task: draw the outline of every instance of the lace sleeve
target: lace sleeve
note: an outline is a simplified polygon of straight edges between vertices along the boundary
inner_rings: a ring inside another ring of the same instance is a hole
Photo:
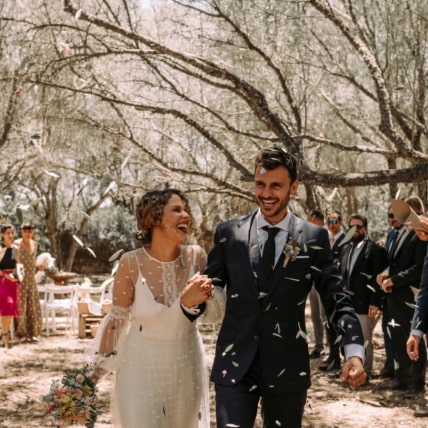
[[[136,278],[131,274],[133,271],[133,260],[125,254],[120,260],[118,269],[113,286],[113,304],[108,314],[104,317],[97,332],[96,336],[86,351],[86,353],[91,361],[96,363],[97,366],[109,371],[115,370],[120,366],[121,356],[121,343],[123,343],[128,333],[130,321],[130,310],[134,296],[134,286]]]

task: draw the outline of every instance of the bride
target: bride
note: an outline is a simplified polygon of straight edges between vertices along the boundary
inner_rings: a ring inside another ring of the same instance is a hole
[[[120,260],[113,287],[113,305],[108,315],[104,318],[92,346],[97,367],[103,370],[116,371],[115,385],[112,399],[115,426],[126,428],[209,428],[209,416],[208,381],[202,343],[195,321],[201,311],[208,318],[206,322],[213,322],[222,315],[224,308],[224,299],[207,300],[215,293],[222,293],[221,289],[214,289],[211,279],[201,273],[206,265],[206,254],[200,246],[184,244],[193,225],[187,198],[180,191],[173,189],[148,192],[142,199],[137,209],[139,235],[143,243],[142,247],[124,254]]]

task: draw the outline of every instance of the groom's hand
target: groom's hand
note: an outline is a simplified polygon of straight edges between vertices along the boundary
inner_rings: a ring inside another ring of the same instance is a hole
[[[364,370],[362,362],[359,357],[350,357],[346,362],[343,368],[341,376],[342,381],[347,382],[350,386],[354,387],[358,387],[366,383],[367,378],[367,374]]]

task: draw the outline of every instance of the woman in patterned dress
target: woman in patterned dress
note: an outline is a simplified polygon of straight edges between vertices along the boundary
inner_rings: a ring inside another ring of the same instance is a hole
[[[1,236],[0,259],[0,311],[3,343],[5,347],[11,348],[10,337],[10,327],[13,317],[18,316],[17,296],[18,284],[18,280],[16,272],[16,249],[13,244],[14,243],[15,229],[12,224],[5,224],[0,229]]]
[[[23,223],[21,227],[22,238],[16,242],[17,248],[17,255],[18,263],[22,264],[24,272],[22,280],[19,288],[18,305],[18,310],[19,314],[16,334],[18,338],[25,339],[30,342],[37,342],[41,333],[42,325],[42,317],[38,291],[35,278],[36,268],[36,262],[37,242],[33,239],[35,228],[32,223]]]
[[[209,306],[206,301],[213,291],[211,279],[201,274],[206,262],[206,254],[199,245],[183,245],[191,229],[192,221],[187,200],[179,190],[171,189],[149,192],[143,197],[137,209],[138,226],[143,243],[142,247],[124,254],[120,260],[113,287],[113,306],[100,327],[93,347],[96,365],[103,369],[117,371],[112,403],[115,427],[132,428],[148,427],[153,428],[209,428],[208,380],[201,339],[195,321],[199,303]]]

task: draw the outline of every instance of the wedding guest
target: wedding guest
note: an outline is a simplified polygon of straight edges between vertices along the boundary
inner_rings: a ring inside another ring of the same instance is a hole
[[[12,224],[6,224],[0,227],[1,236],[0,259],[0,310],[2,333],[2,337],[3,345],[8,348],[12,347],[10,339],[10,328],[13,317],[18,317],[18,280],[16,270],[17,262],[16,253],[16,249],[13,244],[14,243],[15,229]]]
[[[347,361],[343,366],[342,379],[355,387],[365,384],[366,376],[363,367],[364,353],[362,331],[349,297],[342,289],[341,282],[330,247],[327,231],[296,216],[288,207],[290,198],[296,194],[298,186],[296,159],[280,147],[262,149],[255,162],[255,175],[254,194],[259,207],[250,214],[218,225],[214,238],[214,246],[209,255],[205,273],[220,287],[226,288],[227,304],[224,318],[218,337],[211,379],[215,383],[217,428],[234,426],[253,427],[260,398],[265,428],[289,427],[300,428],[310,382],[310,365],[305,323],[305,301],[314,282],[328,316],[341,332],[341,343],[345,348]]]
[[[386,328],[386,334],[391,338],[395,365],[395,380],[391,383],[384,384],[384,389],[403,390],[410,396],[418,395],[424,391],[425,387],[426,359],[426,349],[423,339],[419,345],[419,353],[425,357],[413,362],[408,356],[406,343],[410,333],[415,301],[413,289],[417,290],[421,280],[423,262],[426,251],[426,243],[422,242],[411,228],[399,221],[395,214],[392,205],[390,209],[391,221],[394,228],[387,240],[388,268],[377,276],[377,281],[386,295],[386,303],[383,315]]]
[[[339,253],[341,241],[342,241],[345,235],[342,229],[343,225],[342,216],[340,212],[336,210],[334,210],[327,213],[327,227],[329,234],[329,240],[331,249],[333,253],[335,259],[337,259]]]
[[[340,372],[341,362],[339,341],[337,340],[338,334],[334,325],[331,324],[328,320],[325,320],[328,341],[329,353],[327,358],[322,362],[318,368],[322,371],[331,371]],[[329,235],[329,240],[335,263],[337,263],[339,252],[341,247],[341,243],[345,235],[342,229],[343,227],[342,215],[338,210],[332,210],[327,215],[327,227]]]
[[[373,332],[380,307],[381,295],[381,291],[379,286],[376,282],[376,276],[386,268],[387,264],[387,258],[385,249],[379,246],[368,237],[368,222],[365,216],[358,214],[352,214],[349,218],[349,229],[354,228],[354,233],[350,241],[341,247],[339,254],[339,267],[343,280],[344,289],[349,293],[358,318],[362,327],[365,345],[365,357],[364,368],[368,376],[372,374],[373,360],[373,345],[372,340]]]
[[[385,360],[382,368],[379,373],[379,377],[384,379],[391,378],[395,378],[394,355],[392,340],[389,333],[388,321],[386,315],[387,297],[385,293],[381,297],[381,305],[380,309],[382,313],[382,318],[381,323],[384,343],[385,355]],[[392,251],[392,245],[396,238],[396,236],[402,225],[394,216],[390,207],[389,206],[388,215],[388,222],[391,228],[386,237],[385,244],[385,248],[387,252],[388,261],[391,257]]]
[[[192,219],[188,200],[182,192],[174,189],[149,191],[142,198],[137,209],[139,236],[143,244],[140,248],[124,254],[120,260],[113,287],[113,305],[98,331],[93,347],[98,368],[117,371],[113,395],[115,422],[126,428],[150,427],[155,428],[186,428],[209,427],[208,381],[201,339],[194,321],[204,308],[208,315],[218,300],[206,302],[213,292],[212,280],[200,273],[206,265],[206,254],[199,245],[184,245],[192,228]]]
[[[309,356],[312,360],[320,357],[325,354],[324,345],[324,326],[325,312],[320,299],[319,295],[314,286],[312,286],[309,296],[310,309],[314,335],[314,347]],[[324,227],[324,215],[321,210],[314,209],[309,212],[307,216],[307,221],[314,223],[320,227]]]
[[[18,310],[19,314],[16,333],[17,337],[32,343],[37,342],[42,330],[42,316],[38,290],[35,277],[36,269],[36,264],[37,242],[33,239],[35,231],[35,226],[31,223],[27,222],[22,224],[21,228],[22,238],[16,241],[17,251],[17,260],[23,267],[24,273],[20,283],[18,301]]]
[[[424,262],[420,288],[416,303],[416,308],[413,316],[411,333],[407,342],[407,351],[409,358],[413,361],[417,361],[420,357],[419,351],[420,347],[420,343],[423,335],[428,333],[428,250]],[[428,241],[428,218],[424,217],[419,217],[420,228],[414,230],[420,240],[424,241]],[[425,408],[416,409],[414,413],[416,417],[428,417],[428,407],[423,407]]]

